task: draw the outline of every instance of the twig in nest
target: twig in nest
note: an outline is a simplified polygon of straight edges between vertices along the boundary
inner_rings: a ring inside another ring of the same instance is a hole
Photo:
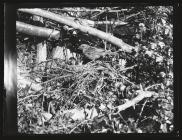
[[[136,85],[132,82],[128,80],[127,81],[127,77],[120,75],[119,76],[123,78],[121,79],[123,79],[129,83],[135,86]]]
[[[32,97],[36,97],[42,95],[42,93],[39,94],[26,96],[25,98],[18,100],[18,103],[22,102],[24,100]]]
[[[79,126],[84,123],[88,121],[89,120],[85,120],[83,121],[74,127],[69,133],[70,134]]]
[[[76,74],[76,72],[68,70],[68,69],[57,67],[57,69],[65,70],[65,71]],[[73,68],[77,66],[71,66],[68,68],[72,67]]]
[[[57,80],[62,78],[71,77],[73,75],[71,74],[66,74],[68,75],[58,76],[60,77],[55,77],[40,84],[46,84],[54,80]]]
[[[120,69],[120,71],[125,71],[131,69],[132,69],[138,65],[134,65],[126,68]]]

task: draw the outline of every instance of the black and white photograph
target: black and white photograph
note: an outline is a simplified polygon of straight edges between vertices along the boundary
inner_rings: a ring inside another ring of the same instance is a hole
[[[124,5],[106,7],[98,6],[68,6],[56,8],[16,8],[16,50],[17,56],[15,62],[8,58],[4,60],[5,65],[4,70],[5,87],[11,88],[11,83],[7,77],[13,77],[15,70],[17,77],[17,130],[19,134],[66,134],[111,133],[121,134],[136,133],[172,133],[174,129],[174,113],[173,60],[173,17],[174,11],[173,6],[130,5],[129,5]],[[11,68],[12,64],[16,69]]]

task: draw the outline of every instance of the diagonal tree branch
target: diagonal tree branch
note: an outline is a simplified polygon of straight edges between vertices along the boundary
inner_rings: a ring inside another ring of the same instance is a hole
[[[88,26],[85,26],[68,18],[66,18],[57,14],[47,11],[40,9],[36,8],[34,9],[17,9],[22,12],[23,12],[40,16],[56,21],[60,23],[65,24],[81,31],[82,32],[95,36],[99,38],[107,41],[114,45],[115,45],[120,49],[127,52],[131,53],[134,48],[134,50],[137,49],[132,46],[127,44],[120,39],[112,35],[99,30]]]

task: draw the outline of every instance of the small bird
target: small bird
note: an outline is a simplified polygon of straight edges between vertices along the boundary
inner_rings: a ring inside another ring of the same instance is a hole
[[[104,56],[108,54],[110,55],[111,54],[116,55],[117,53],[116,52],[106,51],[103,49],[98,48],[90,46],[86,44],[83,44],[79,46],[78,49],[82,50],[83,53],[88,59],[93,60],[99,59],[99,58]]]

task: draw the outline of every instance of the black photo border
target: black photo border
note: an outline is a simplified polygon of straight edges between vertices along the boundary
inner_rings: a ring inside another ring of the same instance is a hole
[[[145,1],[124,0],[119,2],[115,1],[77,1],[60,1],[54,0],[48,1],[38,1],[34,0],[28,1],[15,0],[9,1],[7,0],[2,2],[1,7],[1,21],[0,19],[1,25],[1,47],[2,51],[0,51],[2,54],[4,48],[7,47],[7,51],[11,54],[11,53],[16,55],[16,48],[15,43],[16,35],[15,37],[16,31],[15,23],[16,21],[16,9],[24,7],[30,8],[29,7],[33,8],[40,7],[55,7],[78,6],[117,6],[123,4],[129,4],[134,5],[138,4],[156,6],[160,5],[161,6],[173,6],[174,12],[174,22],[173,24],[174,28],[173,33],[174,31],[174,36],[173,40],[174,44],[174,97],[174,125],[175,127],[173,132],[168,134],[169,133],[151,134],[113,134],[88,134],[70,135],[73,136],[83,136],[87,138],[94,136],[103,136],[107,138],[112,138],[116,136],[134,137],[138,138],[142,137],[149,138],[149,137],[154,138],[168,138],[172,139],[180,137],[182,132],[181,122],[180,118],[182,117],[181,114],[182,110],[180,102],[181,102],[181,80],[182,76],[181,72],[182,70],[180,67],[182,63],[180,60],[181,52],[181,28],[182,24],[180,20],[182,11],[182,5],[180,2],[171,0],[155,0]],[[11,125],[11,128],[7,128],[3,125],[7,118],[3,115],[5,110],[5,96],[2,96],[1,97],[1,104],[2,108],[1,115],[1,123],[2,123],[1,127],[2,135],[6,136],[10,133],[9,129],[13,129],[12,135],[21,136],[23,135],[18,134],[16,121]],[[3,85],[3,79],[2,82],[2,91],[3,95],[5,95],[6,92]],[[45,135],[40,136],[58,136],[71,137],[66,135]],[[4,77],[4,69],[3,64],[1,72],[1,76]],[[3,53],[0,57],[3,63]],[[14,99],[10,102],[16,103]],[[13,120],[16,120],[16,115],[14,116]],[[8,45],[4,46],[4,43],[8,43]],[[7,35],[5,40],[4,34]],[[16,112],[16,108],[12,111]],[[37,136],[36,134],[32,136]],[[6,24],[6,26],[3,25]],[[30,135],[25,135],[28,136]]]

